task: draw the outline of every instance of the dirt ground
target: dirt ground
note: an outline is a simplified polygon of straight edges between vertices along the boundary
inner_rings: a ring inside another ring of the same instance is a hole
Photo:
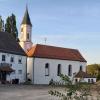
[[[48,91],[54,89],[53,87],[47,86],[41,86],[37,85],[39,86],[35,85],[0,85],[0,100],[60,100],[59,98],[52,96],[48,94]],[[95,97],[97,93],[97,91],[95,93],[95,90],[97,90],[94,85],[92,91],[92,92]],[[59,87],[54,88],[57,90],[63,91],[63,88],[61,87],[57,88]],[[87,100],[97,100],[94,96],[92,99],[89,97],[89,99]],[[98,90],[99,89],[100,89],[99,87]],[[100,100],[100,98],[98,99]]]
[[[59,99],[48,94],[48,91],[53,88],[46,86],[39,86],[25,85],[0,85],[0,100],[59,100]]]

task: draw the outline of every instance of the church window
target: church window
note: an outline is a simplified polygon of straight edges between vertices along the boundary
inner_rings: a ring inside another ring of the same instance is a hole
[[[72,76],[72,65],[69,65],[68,68],[68,76]]]
[[[27,39],[29,39],[29,33],[27,33]]]
[[[5,61],[6,60],[6,56],[4,55],[2,55],[2,61]]]
[[[14,62],[14,57],[11,57],[10,62]]]
[[[84,70],[83,69],[82,65],[81,67],[80,65],[80,71]]]
[[[49,63],[46,63],[45,66],[45,76],[49,76]]]
[[[61,74],[61,64],[58,64],[57,72],[57,76],[60,76]]]

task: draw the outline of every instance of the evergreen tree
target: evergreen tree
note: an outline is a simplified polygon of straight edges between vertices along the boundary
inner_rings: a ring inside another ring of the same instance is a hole
[[[6,18],[5,31],[9,33],[11,33],[17,40],[18,38],[18,32],[16,24],[16,17],[13,13],[10,17],[9,15],[7,19]]]
[[[1,15],[0,17],[0,31],[4,31],[4,19],[3,21]]]

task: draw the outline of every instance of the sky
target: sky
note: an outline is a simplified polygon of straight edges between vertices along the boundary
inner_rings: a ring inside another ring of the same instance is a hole
[[[19,31],[19,35],[20,33],[20,28],[21,22],[23,18],[25,12],[26,6],[26,4],[28,4],[28,8],[31,20],[33,26],[32,31],[32,38],[33,44],[40,43],[40,44],[44,44],[56,46],[70,48],[78,49],[86,60],[88,64],[99,63],[100,65],[100,0],[0,0],[0,14],[4,20],[13,13],[16,15],[17,23],[17,27]],[[47,38],[46,44],[45,42],[45,38]]]

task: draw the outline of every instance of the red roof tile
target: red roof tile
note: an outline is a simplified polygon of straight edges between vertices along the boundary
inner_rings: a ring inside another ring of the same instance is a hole
[[[95,78],[95,76],[93,76],[85,72],[81,71],[79,71],[75,76],[75,78]]]
[[[38,45],[33,46],[27,53],[28,56],[30,57],[45,58],[54,59],[67,60],[78,61],[82,62],[86,62],[86,61],[82,56],[78,50],[74,49],[65,48],[52,46],[44,45],[36,44]]]

